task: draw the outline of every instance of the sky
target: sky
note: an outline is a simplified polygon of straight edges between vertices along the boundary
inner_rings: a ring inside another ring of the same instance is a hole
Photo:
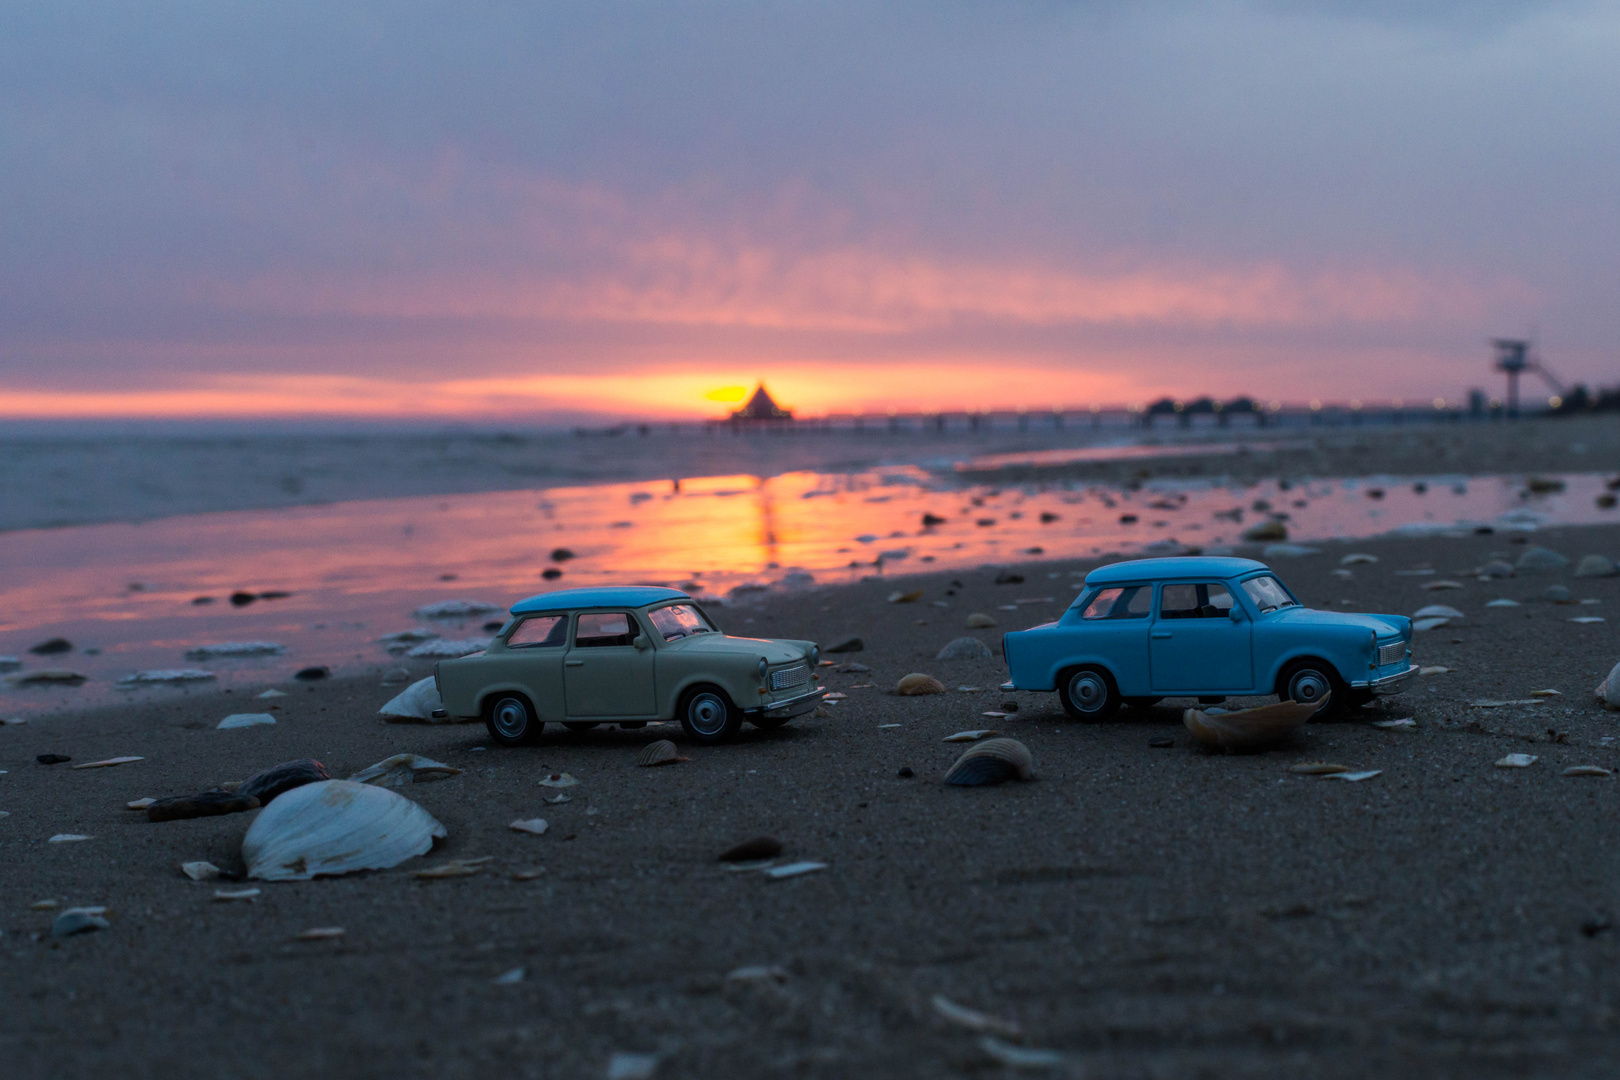
[[[355,416],[525,417],[718,415],[759,378],[799,412],[1082,407],[1207,394],[1307,400],[1458,398],[1475,385],[1500,395],[1488,339],[1532,334],[1544,363],[1567,382],[1613,383],[1620,337],[1620,6],[1577,2],[1339,0],[1224,2],[673,2],[113,3],[63,1],[0,8],[0,418]]]

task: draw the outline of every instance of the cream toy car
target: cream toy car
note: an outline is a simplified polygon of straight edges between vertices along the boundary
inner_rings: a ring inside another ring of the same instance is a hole
[[[559,591],[526,599],[510,608],[512,616],[485,652],[438,663],[435,681],[448,716],[483,718],[494,741],[508,747],[535,741],[549,721],[579,731],[607,721],[638,728],[653,720],[678,719],[689,739],[713,744],[734,737],[744,720],[770,730],[816,708],[826,692],[813,679],[821,655],[815,642],[730,637],[719,630],[687,593],[659,587],[603,587]]]

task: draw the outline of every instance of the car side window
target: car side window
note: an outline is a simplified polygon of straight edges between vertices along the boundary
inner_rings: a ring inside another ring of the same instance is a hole
[[[1082,612],[1082,619],[1089,620],[1136,618],[1147,616],[1151,608],[1152,592],[1151,587],[1141,586],[1103,588],[1093,597]]]
[[[612,613],[583,613],[578,616],[575,638],[575,648],[626,646],[632,645],[634,636],[633,623],[628,613],[616,612]]]
[[[567,618],[563,615],[548,615],[528,618],[521,622],[508,637],[506,644],[508,648],[538,648],[559,647],[565,644],[567,632]]]
[[[1165,619],[1208,618],[1227,618],[1233,605],[1232,595],[1224,585],[1217,583],[1178,584],[1162,585],[1160,604],[1160,618]]]

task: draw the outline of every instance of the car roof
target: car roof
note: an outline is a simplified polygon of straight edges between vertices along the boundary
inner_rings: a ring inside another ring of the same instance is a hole
[[[1269,568],[1263,563],[1251,559],[1205,556],[1181,556],[1127,561],[1100,567],[1090,572],[1084,581],[1089,585],[1108,584],[1168,578],[1205,577],[1223,579]]]
[[[529,597],[510,607],[511,615],[517,615],[601,607],[639,607],[670,600],[690,600],[688,593],[673,589],[651,586],[610,586],[561,590]]]

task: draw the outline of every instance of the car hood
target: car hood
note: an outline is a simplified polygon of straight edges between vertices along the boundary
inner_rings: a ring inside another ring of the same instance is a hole
[[[1309,628],[1351,627],[1371,630],[1381,637],[1398,636],[1409,636],[1410,620],[1406,616],[1377,614],[1338,612],[1299,607],[1287,608],[1261,617],[1267,621],[1281,623],[1292,627]]]
[[[812,643],[808,642],[740,637],[716,633],[698,635],[667,643],[662,647],[666,649],[711,656],[731,656],[764,657],[771,665],[804,659]]]

